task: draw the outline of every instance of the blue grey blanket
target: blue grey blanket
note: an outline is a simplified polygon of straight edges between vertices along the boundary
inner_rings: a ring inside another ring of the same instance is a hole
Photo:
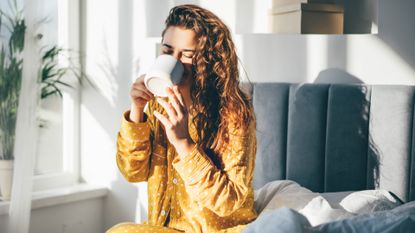
[[[263,215],[250,224],[244,229],[243,233],[318,233],[322,232],[327,233],[403,233],[415,233],[415,201],[412,201],[390,210],[374,212],[369,214],[364,214],[352,217],[319,225],[312,227],[306,218],[301,214],[293,209],[285,208],[281,208]]]

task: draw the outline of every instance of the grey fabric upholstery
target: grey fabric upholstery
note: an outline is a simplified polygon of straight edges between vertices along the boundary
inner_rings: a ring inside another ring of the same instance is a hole
[[[287,140],[286,136],[287,132],[287,119],[289,91],[289,84],[270,85],[270,86],[258,84],[260,88],[261,94],[256,95],[253,99],[253,106],[262,106],[255,109],[255,114],[262,117],[260,121],[257,121],[257,138],[262,139],[257,141],[257,154],[261,154],[261,159],[256,159],[256,166],[263,168],[261,169],[255,169],[255,175],[259,178],[258,183],[260,185],[266,184],[261,181],[268,181],[280,179],[285,179],[286,175],[286,148]]]
[[[413,184],[409,186],[411,180],[413,180],[413,174],[411,177],[411,160],[414,159],[412,146],[414,106],[414,87],[406,86],[380,86],[373,89],[371,103],[371,112],[370,131],[374,141],[380,153],[379,154],[380,163],[379,168],[380,173],[379,180],[380,187],[385,187],[391,190],[404,200],[409,200],[409,193],[414,191],[415,187]],[[415,168],[412,165],[412,173]],[[414,200],[413,196],[410,200]]]
[[[324,191],[351,190],[360,190],[366,188],[368,140],[369,97],[370,89],[359,85],[352,86],[336,85],[330,87],[328,102],[327,119],[326,155],[330,155],[325,157],[325,187]]]
[[[315,85],[305,84],[303,85],[292,85],[290,89],[290,95],[288,115],[287,154],[287,179],[294,180],[313,190],[324,190],[324,162],[326,131],[326,120],[328,85]],[[315,180],[308,179],[315,176]]]
[[[281,179],[293,180],[316,192],[331,192],[382,188],[393,192],[404,201],[415,200],[415,145],[414,102],[415,86],[348,84],[300,84],[278,83],[254,83],[252,88],[253,102],[257,123],[257,149],[254,179],[254,188],[259,188],[268,182]]]

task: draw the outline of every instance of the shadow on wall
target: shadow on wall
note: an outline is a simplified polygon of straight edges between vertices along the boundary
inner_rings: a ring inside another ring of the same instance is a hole
[[[378,0],[337,0],[336,3],[343,4],[344,8],[344,34],[364,34],[372,32],[372,23],[377,24]]]
[[[314,82],[315,83],[321,83],[334,84],[338,83],[349,84],[361,84],[364,82],[363,81],[355,76],[352,75],[344,70],[336,68],[330,68],[320,72]]]
[[[85,114],[85,121],[93,121],[97,126],[90,132],[82,127],[82,140],[88,142],[93,137],[97,127],[101,130],[100,133],[111,139],[115,145],[117,135],[120,125],[122,114],[130,106],[129,92],[125,91],[130,89],[133,66],[134,62],[132,45],[133,41],[132,27],[133,15],[133,0],[117,2],[118,18],[114,18],[116,24],[94,31],[87,31],[88,25],[96,19],[100,19],[100,13],[109,13],[101,9],[97,9],[97,14],[89,14],[99,2],[95,1],[82,1],[81,5],[83,22],[82,31],[82,50],[86,52],[86,57],[83,65],[98,84],[102,88],[102,92],[96,93],[86,88],[82,90],[82,102]],[[85,169],[93,170],[95,176],[101,175],[104,180],[108,171],[101,169],[110,163],[110,169],[114,168],[117,173],[109,185],[111,190],[104,202],[104,211],[103,228],[106,229],[115,224],[124,221],[133,221],[137,216],[137,210],[142,211],[142,206],[137,206],[136,200],[139,198],[139,192],[135,186],[127,182],[118,170],[115,159],[115,153],[106,154],[98,164],[85,163]],[[92,48],[85,47],[90,42],[96,43],[97,47],[93,46]],[[110,32],[115,26],[116,36],[105,32]],[[91,149],[86,142],[84,146],[87,153]],[[117,44],[110,44],[114,38]],[[97,48],[101,48],[100,51],[93,50]],[[94,55],[99,58],[94,61]],[[119,119],[115,122],[114,123],[114,119]]]
[[[133,66],[139,63],[134,60],[132,46],[133,48],[133,22],[133,1],[129,0],[130,1],[120,1],[118,11],[119,18],[118,21],[118,62],[117,73],[113,76],[117,78],[119,86],[117,92],[116,112],[123,112],[126,110],[124,106],[130,106],[129,92],[125,92],[130,89]],[[110,196],[107,199],[106,206],[107,210],[116,210],[107,216],[105,223],[110,225],[114,224],[113,220],[118,219],[118,221],[134,221],[138,219],[137,215],[141,216],[143,209],[140,201],[139,203],[140,196],[138,188],[134,185],[128,182],[118,169],[116,165],[117,179],[111,182],[110,185],[112,191]],[[114,137],[114,141],[116,141],[116,137]],[[116,154],[113,155],[115,158]],[[116,163],[114,158],[114,163]]]
[[[345,12],[345,33],[363,33],[369,29],[371,21],[378,27],[378,34],[368,35],[376,38],[383,42],[400,57],[415,71],[415,32],[411,23],[415,21],[415,16],[413,12],[415,8],[415,1],[411,0],[398,0],[394,1],[382,0],[336,0],[340,3],[344,2]],[[347,55],[348,39],[353,39],[349,36],[341,37],[329,37],[328,58],[328,67],[338,67],[347,69]],[[377,69],[387,69],[384,66]],[[356,9],[353,11],[350,9]],[[380,56],[378,59],[382,59]],[[334,83],[338,80],[334,80]]]
[[[413,24],[415,20],[414,10],[415,8],[415,1],[411,0],[396,0],[392,1],[382,0],[379,4],[379,32],[377,36],[398,54],[415,70],[415,32]]]

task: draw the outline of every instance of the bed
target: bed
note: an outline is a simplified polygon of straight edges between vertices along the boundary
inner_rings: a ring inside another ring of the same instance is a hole
[[[334,193],[364,190],[387,190],[406,206],[396,210],[382,211],[368,215],[371,219],[381,214],[385,215],[404,210],[406,218],[400,223],[401,219],[396,219],[396,226],[402,229],[414,229],[407,232],[415,232],[415,177],[414,97],[415,87],[403,85],[332,84],[254,83],[249,90],[253,98],[253,104],[257,121],[257,150],[253,186],[256,191],[272,182],[284,180],[292,181],[304,188],[316,193]],[[268,221],[284,216],[292,221],[294,225],[304,220],[302,215],[288,208],[280,208],[264,218],[259,218],[248,226],[246,232],[267,232],[266,229],[274,229],[269,232],[277,232],[279,221]],[[350,225],[369,224],[361,220],[366,216],[358,216],[354,222],[338,221],[330,224]],[[329,227],[320,225],[318,229],[304,223],[301,230],[306,232],[306,228],[315,232],[328,232]],[[295,226],[293,231],[302,232]],[[382,221],[379,216],[378,227]],[[401,212],[395,214],[404,216]],[[285,225],[289,222],[285,218]]]

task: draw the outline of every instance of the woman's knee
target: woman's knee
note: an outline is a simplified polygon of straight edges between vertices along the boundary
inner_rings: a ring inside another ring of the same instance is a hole
[[[121,222],[123,223],[119,223],[113,226],[104,233],[122,233],[129,232],[130,229],[131,231],[131,227],[136,224],[132,222]]]

